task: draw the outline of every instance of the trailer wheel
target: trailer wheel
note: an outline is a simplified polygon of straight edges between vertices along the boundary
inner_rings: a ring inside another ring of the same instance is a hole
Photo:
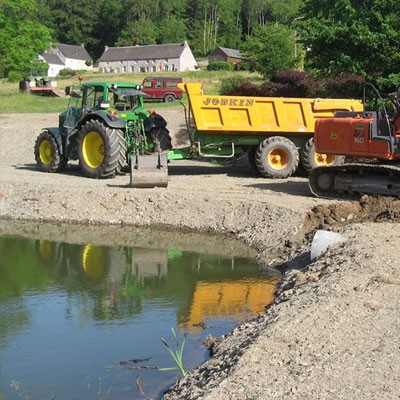
[[[257,150],[257,146],[251,146],[248,151],[248,154],[247,152],[249,162],[253,170],[254,170],[257,172],[259,172],[256,164],[256,160],[255,159]]]
[[[330,166],[343,165],[345,161],[345,156],[316,153],[314,139],[310,138],[305,145],[301,148],[300,155],[301,163],[308,175],[314,168],[322,166]]]
[[[263,177],[283,179],[292,175],[297,169],[299,162],[299,154],[295,145],[292,141],[283,137],[275,136],[266,139],[261,143],[257,149],[255,157],[255,162],[258,170]]]
[[[92,178],[109,178],[114,176],[120,166],[123,149],[121,149],[121,136],[117,130],[107,127],[100,122],[95,120],[90,120],[83,125],[77,136],[78,156],[80,169],[85,176]]]
[[[162,151],[166,151],[172,149],[172,140],[167,129],[163,128],[152,128],[149,132],[150,137],[152,141],[155,145],[154,151],[158,151],[159,148]]]
[[[52,134],[50,134],[47,130],[43,130],[39,135],[35,143],[34,149],[35,159],[38,166],[41,171],[53,173],[62,171],[66,167],[68,160],[61,154],[56,141]]]

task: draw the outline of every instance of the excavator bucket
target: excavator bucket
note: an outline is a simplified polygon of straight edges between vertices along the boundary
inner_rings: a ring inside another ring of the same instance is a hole
[[[148,155],[137,155],[131,158],[130,186],[134,188],[144,188],[163,187],[167,187],[168,183],[168,167],[167,152],[163,153],[159,152]]]

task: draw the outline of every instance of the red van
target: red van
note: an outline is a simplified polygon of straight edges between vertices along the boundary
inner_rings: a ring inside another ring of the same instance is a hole
[[[147,77],[142,81],[143,88],[143,92],[148,95],[143,98],[148,101],[153,100],[160,100],[166,102],[171,102],[177,99],[182,99],[183,94],[182,90],[178,88],[177,84],[183,82],[182,78],[172,77]]]

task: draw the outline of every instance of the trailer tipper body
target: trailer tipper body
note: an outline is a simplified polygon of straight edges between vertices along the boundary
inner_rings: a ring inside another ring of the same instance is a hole
[[[362,100],[340,99],[256,97],[204,95],[201,83],[186,83],[181,86],[188,95],[189,103],[189,111],[187,124],[192,145],[190,148],[171,150],[168,156],[170,160],[202,156],[207,157],[234,157],[247,152],[251,164],[262,176],[272,178],[285,178],[292,175],[296,170],[301,162],[306,171],[310,171],[317,166],[324,165],[339,165],[344,157],[316,153],[313,138],[316,119],[333,117],[336,111],[363,111]]]

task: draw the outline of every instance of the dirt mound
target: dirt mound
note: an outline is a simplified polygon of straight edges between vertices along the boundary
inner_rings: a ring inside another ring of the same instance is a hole
[[[373,197],[365,195],[361,198],[359,202],[342,202],[329,205],[319,205],[314,207],[306,213],[303,230],[302,232],[307,239],[315,230],[320,229],[330,230],[351,223],[374,222],[400,222],[400,199],[385,197]]]

